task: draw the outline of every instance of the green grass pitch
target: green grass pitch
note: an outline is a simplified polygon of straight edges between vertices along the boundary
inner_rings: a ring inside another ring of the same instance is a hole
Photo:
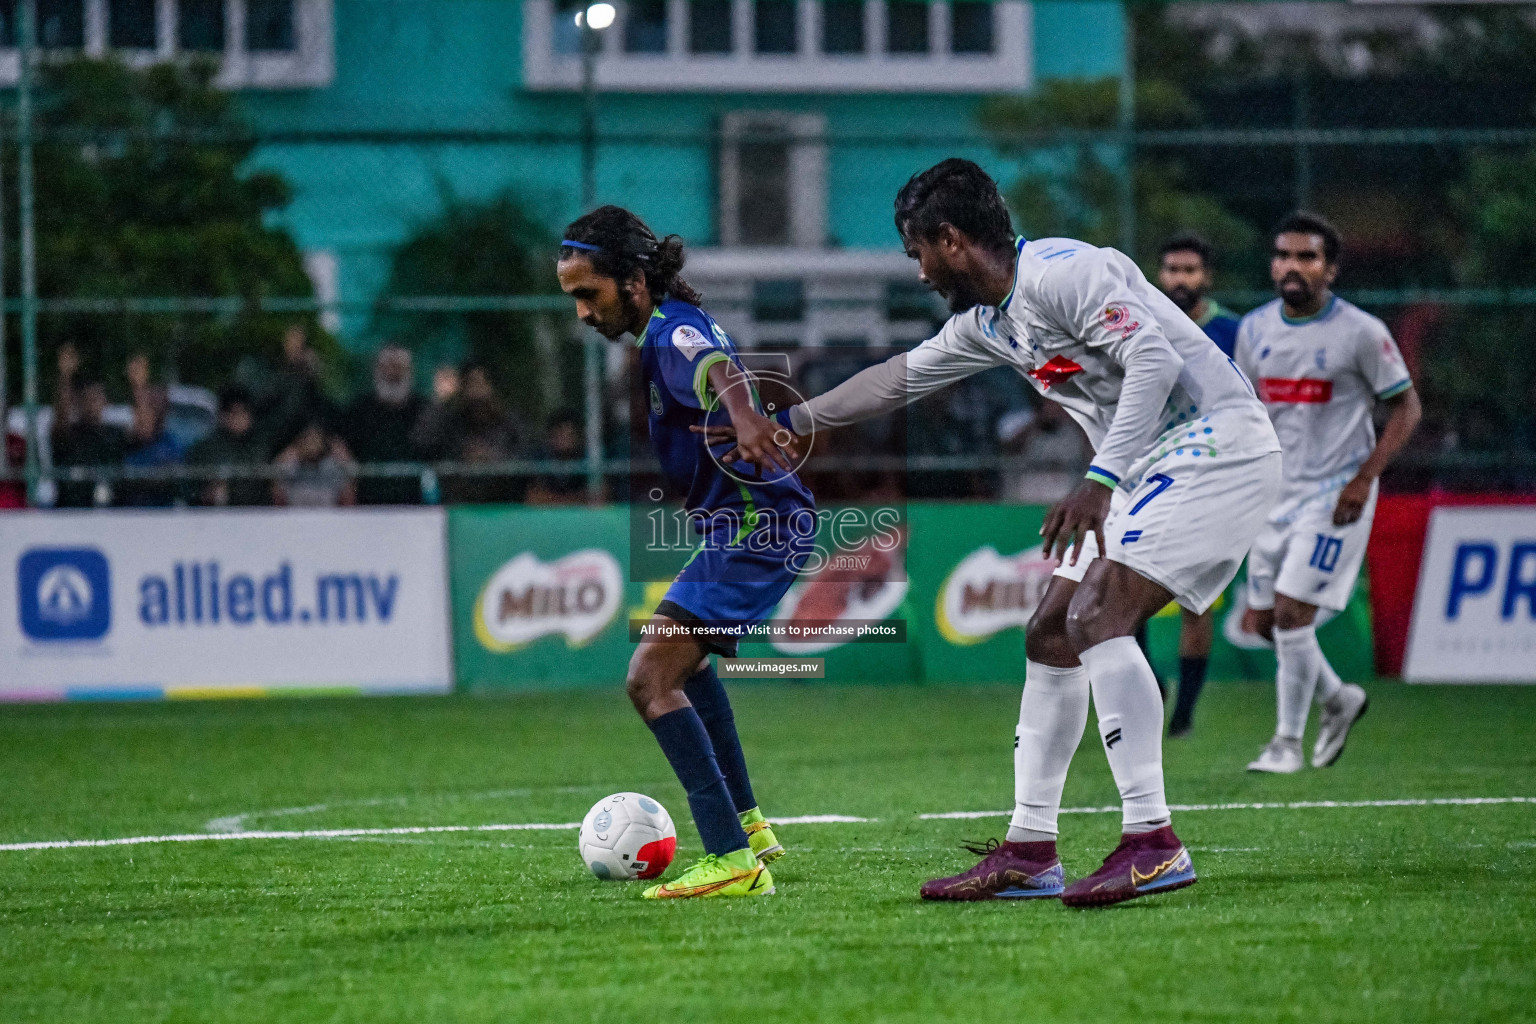
[[[847,814],[877,821],[783,827],[778,896],[755,901],[641,902],[638,885],[595,881],[577,859],[573,831],[448,833],[335,840],[276,839],[0,852],[0,1021],[598,1021],[1158,1021],[1511,1021],[1536,1019],[1536,804],[1183,811],[1174,818],[1202,880],[1190,889],[1101,911],[1072,912],[1054,903],[925,906],[915,896],[921,879],[969,865],[959,841],[1002,834],[1005,819],[921,820],[920,813],[1009,808],[1017,688],[736,686],[732,688],[759,795],[770,815]],[[680,860],[699,853],[683,797],[652,740],[617,690],[514,697],[0,708],[0,843],[201,832],[216,818],[227,828],[302,829],[576,821],[605,792],[633,788],[659,797],[680,821]],[[1536,687],[1413,688],[1386,682],[1372,686],[1373,707],[1337,768],[1286,778],[1249,776],[1241,769],[1271,732],[1273,693],[1268,685],[1212,685],[1191,740],[1167,744],[1168,790],[1175,804],[1536,796]],[[1089,872],[1117,838],[1117,814],[1064,815],[1061,848],[1070,878]],[[1066,793],[1068,807],[1112,805],[1115,791],[1090,725]]]

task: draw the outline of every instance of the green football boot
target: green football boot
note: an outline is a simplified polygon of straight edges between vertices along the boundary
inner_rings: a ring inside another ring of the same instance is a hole
[[[748,837],[751,850],[759,862],[766,865],[783,856],[786,851],[783,846],[777,839],[769,823],[757,807],[740,813],[739,818],[742,826]]]
[[[772,877],[767,868],[759,863],[750,849],[741,849],[722,856],[707,855],[692,865],[678,879],[646,888],[643,895],[645,899],[679,899],[683,898],[764,896],[773,894],[775,889]]]

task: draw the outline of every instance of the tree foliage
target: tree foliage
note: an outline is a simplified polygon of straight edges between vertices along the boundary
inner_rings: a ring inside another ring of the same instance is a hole
[[[1110,246],[1121,244],[1119,192],[1125,162],[1120,145],[1071,138],[1022,146],[1015,138],[1025,133],[1111,130],[1118,125],[1118,86],[1115,78],[1088,81],[1058,80],[1045,83],[1030,95],[995,100],[984,106],[980,121],[1007,153],[1027,153],[1033,166],[1007,189],[1007,197],[1024,233],[1038,237],[1059,235]],[[1137,246],[1132,255],[1151,260],[1160,241],[1174,233],[1193,230],[1209,238],[1220,252],[1246,251],[1255,243],[1256,230],[1225,207],[1218,196],[1191,185],[1181,158],[1156,156],[1137,159],[1133,173]],[[1136,114],[1139,127],[1178,127],[1197,121],[1200,112],[1188,95],[1174,83],[1145,79],[1136,86]]]
[[[78,59],[44,65],[39,96],[35,166],[38,288],[43,298],[206,297],[310,297],[313,290],[294,239],[268,219],[289,202],[289,188],[277,175],[248,169],[254,148],[234,96],[214,87],[212,63],[163,64],[136,71],[115,60]],[[296,318],[248,311],[226,317],[204,314],[126,315],[80,314],[43,316],[38,324],[43,352],[67,339],[101,372],[116,372],[131,351],[144,350],[164,369],[191,383],[220,384],[241,356],[276,357],[283,328]],[[8,264],[10,294],[15,295],[17,264],[14,246]],[[5,182],[14,202],[14,174]]]
[[[457,198],[445,186],[441,214],[421,225],[394,252],[386,295],[464,297],[547,294],[557,292],[552,262],[557,240],[544,224],[527,211],[511,191],[480,202]],[[374,322],[374,334],[402,343],[424,357],[445,360],[471,359],[489,366],[498,387],[520,411],[535,417],[544,412],[549,390],[544,375],[556,368],[546,366],[538,334],[548,315],[515,310],[465,313],[446,311],[381,313]],[[578,362],[575,383],[580,383]]]

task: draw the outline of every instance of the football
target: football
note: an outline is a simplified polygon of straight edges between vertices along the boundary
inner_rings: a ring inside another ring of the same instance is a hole
[[[673,862],[676,846],[676,830],[669,813],[658,801],[639,793],[621,792],[601,799],[590,809],[582,823],[579,838],[579,852],[584,863],[597,878],[608,880],[652,879],[659,876]]]

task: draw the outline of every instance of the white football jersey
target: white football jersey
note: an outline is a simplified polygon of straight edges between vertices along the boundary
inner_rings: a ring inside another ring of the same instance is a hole
[[[1249,313],[1240,323],[1234,353],[1239,366],[1254,380],[1281,442],[1283,453],[1283,490],[1271,520],[1286,521],[1311,502],[1332,502],[1338,490],[1351,480],[1374,449],[1376,439],[1372,416],[1375,402],[1406,392],[1413,385],[1402,357],[1384,322],[1335,295],[1319,314],[1299,322],[1285,317],[1279,298]]]
[[[1013,290],[1000,307],[977,307],[952,317],[937,335],[906,354],[910,400],[991,365],[1011,365],[1042,395],[1060,404],[1086,432],[1096,453],[1090,474],[1117,482],[1175,432],[1201,420],[1200,446],[1210,455],[1251,456],[1280,451],[1275,433],[1253,389],[1238,367],[1121,252],[1069,239],[1053,238],[1019,242]],[[1159,417],[1113,431],[1128,355],[1143,345],[1170,347],[1183,366]]]

